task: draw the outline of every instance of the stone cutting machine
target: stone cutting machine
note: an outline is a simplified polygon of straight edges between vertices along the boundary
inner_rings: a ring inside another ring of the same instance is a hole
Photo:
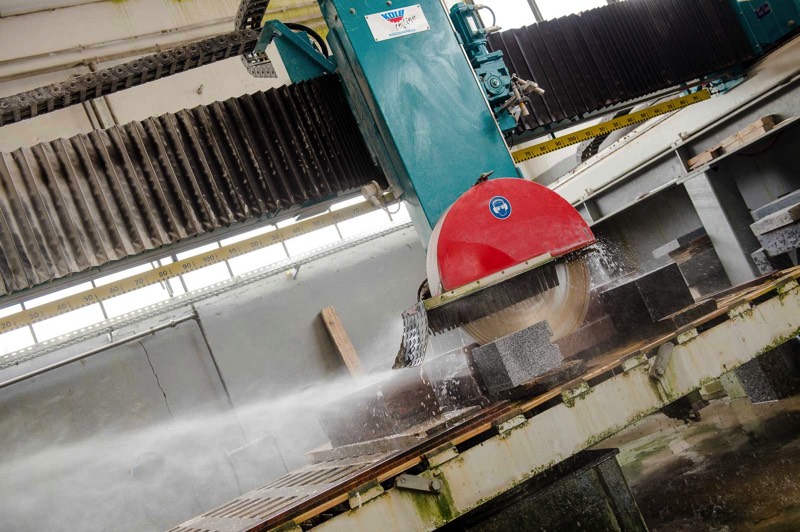
[[[540,90],[535,82],[511,76],[500,51],[489,52],[485,36],[498,28],[485,25],[479,13],[485,6],[457,3],[447,11],[440,0],[319,0],[328,28],[329,57],[306,36],[276,21],[266,22],[253,57],[266,58],[267,47],[274,42],[293,83],[332,73],[339,76],[370,151],[388,177],[394,196],[403,199],[427,250],[427,281],[420,287],[417,304],[403,314],[404,332],[395,367],[412,367],[422,362],[430,335],[461,326],[482,343],[547,319],[557,338],[568,334],[582,322],[588,305],[589,275],[580,252],[595,242],[594,235],[576,209],[550,189],[520,177],[503,136],[527,113],[524,95]],[[384,196],[376,189],[367,195],[376,200]]]

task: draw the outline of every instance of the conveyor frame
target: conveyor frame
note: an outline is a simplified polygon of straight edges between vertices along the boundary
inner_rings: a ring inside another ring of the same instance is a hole
[[[265,487],[238,498],[228,504],[175,528],[171,532],[211,530],[224,525],[232,530],[301,530],[297,524],[311,521],[320,530],[431,530],[448,522],[525,481],[532,476],[618,432],[708,382],[789,340],[800,332],[800,266],[732,290],[719,298],[717,310],[676,331],[608,354],[596,360],[590,370],[580,378],[530,400],[497,403],[452,429],[403,452],[312,465],[290,474]],[[444,485],[439,495],[378,487],[414,467],[421,476],[436,476]],[[676,343],[660,379],[650,375],[658,347],[669,342]],[[350,500],[358,501],[351,510],[337,513],[336,509]],[[449,448],[447,459],[435,460],[436,449]],[[325,521],[319,516],[337,514]]]

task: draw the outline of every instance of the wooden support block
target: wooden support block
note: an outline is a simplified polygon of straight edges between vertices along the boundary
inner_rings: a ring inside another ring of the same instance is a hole
[[[348,370],[353,377],[358,377],[364,374],[360,359],[334,307],[330,306],[321,310],[320,315],[340,355]]]
[[[763,117],[752,123],[738,132],[738,135],[742,137],[747,135],[751,133],[756,130],[761,130],[768,131],[774,127],[777,122],[777,117],[774,115],[768,115]]]
[[[693,169],[709,162],[718,157],[724,153],[724,149],[721,145],[717,145],[707,150],[688,160],[688,165],[690,169]]]
[[[741,144],[750,141],[745,139],[750,135],[755,134],[755,136],[763,134],[772,129],[777,123],[775,115],[768,115],[752,123],[746,127],[740,130],[736,133],[727,137],[721,142],[721,146],[727,151],[735,149]]]

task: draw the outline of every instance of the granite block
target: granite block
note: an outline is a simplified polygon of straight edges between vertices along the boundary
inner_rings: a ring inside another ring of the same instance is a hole
[[[690,306],[664,318],[663,321],[668,321],[677,329],[685,326],[717,310],[717,303],[714,299],[709,299]]]
[[[583,324],[581,325],[587,325],[608,317],[608,314],[606,310],[600,294],[603,287],[591,289],[589,296],[589,302]]]
[[[800,203],[800,190],[796,190],[763,206],[751,211],[754,220],[757,221],[769,215],[796,204]]]
[[[711,295],[731,288],[731,284],[726,275],[722,276],[708,277],[688,287],[694,299],[699,300]]]
[[[751,256],[757,268],[762,275],[785,269],[793,266],[793,263],[788,254],[783,254],[772,257],[767,254],[763,247],[752,253]]]
[[[768,256],[775,256],[792,251],[800,247],[800,222],[794,222],[781,228],[758,235],[757,238]]]
[[[706,230],[702,227],[699,228],[677,238],[658,248],[652,252],[654,258],[660,258],[687,246],[692,242],[707,235]]]
[[[794,395],[800,388],[800,374],[797,367],[797,352],[793,341],[782,345],[746,363],[735,370],[735,375],[751,402],[756,403],[775,401]]]
[[[564,359],[567,359],[575,355],[602,343],[612,338],[617,332],[610,316],[606,317],[584,326],[570,334],[560,339],[555,342],[558,346]]]
[[[334,447],[362,442],[393,435],[407,430],[440,414],[441,408],[438,402],[435,391],[429,382],[422,377],[422,373],[419,368],[402,370],[393,373],[390,379],[368,386],[325,406],[318,416],[318,421]]]
[[[694,285],[701,281],[710,277],[719,276],[723,276],[727,279],[723,266],[715,250],[711,247],[695,254],[678,264],[681,273],[687,285]]]
[[[472,360],[489,394],[495,394],[520,384],[559,366],[564,361],[558,347],[550,342],[552,332],[547,322],[540,322],[530,327],[503,337],[472,350]]]
[[[624,284],[613,287],[601,293],[601,298],[615,328],[620,334],[627,335],[640,332],[641,328],[650,328],[653,323],[646,304],[634,280]]]
[[[685,281],[678,265],[673,263],[648,273],[636,279],[635,283],[643,299],[652,320],[657,321],[684,308],[693,304],[694,300]]]
[[[751,229],[756,236],[785,226],[800,220],[800,203],[780,210],[762,218],[750,225]]]
[[[467,354],[467,348],[461,348],[427,360],[422,367],[423,377],[426,381],[430,382],[436,395],[440,408],[443,412],[474,406],[488,406],[489,400],[483,391]]]

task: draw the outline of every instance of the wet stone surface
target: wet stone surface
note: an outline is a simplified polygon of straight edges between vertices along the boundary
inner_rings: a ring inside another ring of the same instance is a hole
[[[598,444],[603,447],[620,447],[619,460],[649,529],[656,532],[723,531],[800,531],[800,397],[796,396],[776,402],[754,405],[746,399],[711,401],[710,406],[702,410],[700,422],[685,423],[659,414],[648,417],[614,437]]]
[[[520,384],[559,366],[563,361],[559,348],[550,342],[552,332],[547,322],[541,322],[530,327],[503,337],[491,343],[473,349],[472,354],[473,361],[489,393],[498,393]]]

